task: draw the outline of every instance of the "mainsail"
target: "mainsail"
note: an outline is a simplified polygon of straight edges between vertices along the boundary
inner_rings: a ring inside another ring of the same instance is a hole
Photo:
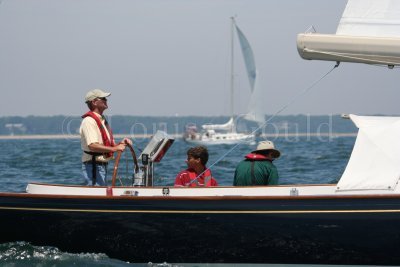
[[[337,29],[336,34],[339,35],[367,36],[384,37],[400,37],[400,1],[396,0],[352,0],[348,2]]]
[[[338,61],[374,64],[387,65],[391,68],[400,64],[400,1],[396,0],[349,0],[344,11],[335,34],[323,34],[311,33],[299,34],[297,40],[297,48],[300,55],[303,59]]]

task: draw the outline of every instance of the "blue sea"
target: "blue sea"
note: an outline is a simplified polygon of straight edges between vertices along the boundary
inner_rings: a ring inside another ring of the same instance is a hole
[[[71,138],[64,139],[32,139],[0,140],[0,149],[1,153],[0,162],[0,192],[23,192],[28,182],[37,182],[63,184],[83,184],[80,159],[81,155],[80,143],[79,139]],[[277,149],[281,150],[281,157],[275,161],[280,177],[280,184],[321,184],[337,182],[345,168],[355,141],[355,137],[337,136],[330,136],[278,137],[273,140]],[[19,242],[0,244],[0,266],[222,266],[221,264],[215,265],[159,263],[151,263],[135,264],[109,258],[104,254],[72,254],[61,251],[54,247],[36,247],[22,240]],[[247,153],[255,149],[255,144],[240,144],[235,146],[229,145],[208,146],[210,156],[208,165],[212,170],[214,176],[220,185],[232,185],[234,169]],[[186,152],[190,145],[177,138],[160,163],[155,165],[155,185],[173,185],[176,174],[185,167]],[[121,180],[125,185],[129,184],[128,178],[132,173],[131,169],[132,163],[130,153],[124,153],[120,162],[120,170]],[[150,139],[144,138],[134,138],[134,146],[138,156]],[[109,166],[109,179],[111,176],[112,166]]]

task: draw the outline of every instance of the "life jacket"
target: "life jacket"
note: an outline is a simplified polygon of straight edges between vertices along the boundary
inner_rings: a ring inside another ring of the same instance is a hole
[[[253,161],[272,161],[269,159],[265,156],[260,154],[254,153],[250,153],[246,155],[245,158]]]
[[[210,169],[206,169],[200,177],[196,179],[197,176],[196,172],[192,171],[188,171],[190,180],[192,183],[188,186],[192,187],[195,187],[199,186],[199,181],[202,177],[205,183],[203,186],[207,187],[212,186],[212,177]],[[197,181],[194,181],[195,180]],[[195,182],[192,182],[193,181]]]
[[[102,137],[103,145],[111,147],[114,146],[114,140],[112,132],[106,119],[104,123],[104,124],[106,127],[109,134],[109,138],[106,131],[100,119],[94,112],[90,111],[81,116],[83,117],[82,118],[88,117],[88,116],[94,119],[95,120],[100,131]],[[114,156],[113,155],[113,152],[108,152],[110,153],[105,153],[106,158]],[[89,153],[87,154],[92,154],[90,153]]]
[[[254,170],[255,166],[255,161],[268,161],[273,162],[264,155],[255,153],[250,153],[246,155],[245,158],[251,161],[251,165],[250,169],[251,175],[251,185],[254,186],[256,185],[255,173]]]

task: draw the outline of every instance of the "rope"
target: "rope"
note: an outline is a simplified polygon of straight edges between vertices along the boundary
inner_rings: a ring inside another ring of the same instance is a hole
[[[299,98],[307,93],[314,87],[322,80],[327,76],[335,69],[339,66],[340,62],[337,62],[332,69],[331,69],[325,74],[314,82],[308,87],[290,100],[289,102],[276,112],[267,120],[261,125],[252,132],[251,131],[251,135],[252,135],[265,126],[271,120],[282,112],[295,101]],[[226,152],[218,159],[212,164],[210,165],[208,169],[210,169],[218,163],[235,149],[236,149],[238,145],[239,145],[246,141],[241,141],[236,144],[230,149]],[[201,173],[193,180],[189,183],[191,184],[197,181],[197,179],[207,170],[205,170]]]

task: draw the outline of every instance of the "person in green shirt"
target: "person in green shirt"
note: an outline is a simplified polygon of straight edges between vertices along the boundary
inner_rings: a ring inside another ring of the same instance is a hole
[[[273,163],[273,160],[280,157],[280,151],[276,149],[272,141],[260,141],[258,145],[256,150],[245,156],[245,160],[239,163],[235,171],[233,186],[246,186],[269,185],[277,185],[279,177],[278,172],[276,167]]]

